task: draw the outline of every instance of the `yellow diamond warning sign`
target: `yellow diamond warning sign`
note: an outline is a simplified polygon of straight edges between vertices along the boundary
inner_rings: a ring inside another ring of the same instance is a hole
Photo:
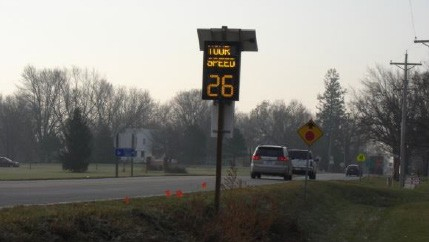
[[[365,154],[363,153],[359,153],[356,158],[357,161],[360,162],[365,162],[366,160]]]
[[[321,137],[323,136],[323,132],[320,127],[315,124],[313,120],[311,120],[305,124],[298,129],[298,133],[305,143],[310,146],[311,145],[315,142]]]

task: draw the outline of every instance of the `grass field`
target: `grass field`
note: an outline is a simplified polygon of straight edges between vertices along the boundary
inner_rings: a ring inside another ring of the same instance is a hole
[[[4,167],[0,167],[0,180],[23,180],[46,179],[63,179],[86,178],[95,178],[116,177],[116,168],[115,164],[90,164],[87,172],[81,173],[75,173],[62,170],[62,165],[59,163],[23,163],[20,167],[14,168]],[[177,173],[180,175],[215,175],[215,166],[187,166],[185,174],[181,173]],[[151,170],[147,171],[144,164],[139,163],[133,165],[133,176],[155,176],[172,175],[163,171],[155,171]],[[129,164],[119,164],[118,169],[118,177],[131,177],[131,165]],[[249,175],[249,167],[238,167],[238,172],[240,176],[242,174]],[[227,174],[225,172],[228,167],[223,167],[223,174]]]
[[[376,177],[365,177],[360,181],[309,181],[306,200],[303,193],[303,181],[293,181],[275,185],[227,190],[222,191],[220,213],[215,213],[213,207],[213,192],[203,192],[186,194],[182,197],[156,197],[141,199],[42,206],[34,206],[10,208],[0,210],[0,241],[189,241],[381,241],[429,241],[429,186],[427,181],[413,190],[399,189],[396,183],[388,189],[385,179]]]

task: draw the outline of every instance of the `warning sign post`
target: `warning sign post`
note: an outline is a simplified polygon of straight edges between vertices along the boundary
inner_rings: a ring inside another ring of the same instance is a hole
[[[298,134],[302,139],[308,146],[310,151],[310,146],[320,138],[323,134],[323,133],[320,127],[316,125],[312,119],[309,120],[309,121],[298,129]],[[307,161],[305,179],[305,200],[307,196],[307,184],[308,176],[309,162],[309,158],[307,154]]]

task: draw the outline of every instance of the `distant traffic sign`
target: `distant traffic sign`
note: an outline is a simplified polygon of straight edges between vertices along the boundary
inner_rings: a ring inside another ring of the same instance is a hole
[[[357,157],[356,158],[357,161],[360,162],[365,162],[366,160],[365,154],[363,153],[359,153]]]
[[[323,136],[323,132],[320,127],[315,124],[313,120],[311,120],[305,124],[298,129],[298,133],[305,143],[310,146],[311,145],[315,142],[322,136]]]
[[[134,149],[130,148],[118,148],[116,149],[115,150],[115,155],[118,157],[135,157],[136,155],[136,151]]]

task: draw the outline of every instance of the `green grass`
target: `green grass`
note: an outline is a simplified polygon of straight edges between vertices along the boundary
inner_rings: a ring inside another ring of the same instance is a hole
[[[204,192],[185,194],[184,198],[170,197],[155,197],[143,199],[132,199],[127,205],[122,201],[93,202],[87,203],[7,208],[0,210],[0,241],[110,241],[114,240],[135,241],[429,241],[429,216],[429,186],[426,181],[414,190],[399,189],[396,182],[392,187],[388,188],[383,178],[367,177],[359,181],[309,181],[307,195],[305,200],[302,181],[295,181],[274,185],[227,190],[222,191],[220,213],[216,214],[213,207],[213,192]]]
[[[429,192],[427,183],[423,184],[415,190],[409,190],[399,189],[399,184],[394,184],[391,188],[387,188],[384,179],[371,177],[372,178],[365,178],[359,185],[352,182],[327,182],[323,188],[317,189],[318,196],[323,200],[330,202],[335,209],[331,213],[332,219],[327,218],[333,229],[325,228],[328,232],[319,237],[324,241],[336,240],[341,241],[429,241],[429,233],[426,232],[429,225],[429,219],[424,217],[429,210]],[[330,198],[323,197],[329,194]],[[319,214],[321,218],[325,214]]]
[[[90,164],[87,172],[81,173],[75,173],[62,170],[62,165],[59,163],[23,163],[20,167],[14,168],[4,167],[0,167],[0,180],[23,180],[46,179],[64,179],[87,178],[98,178],[115,177],[115,164]],[[190,166],[186,168],[187,174],[177,173],[179,175],[215,175],[215,166]],[[133,166],[133,176],[156,176],[173,175],[164,173],[164,171],[151,171],[153,170],[146,171],[146,165],[138,163]],[[118,175],[120,177],[131,177],[131,164],[119,164]],[[248,167],[238,167],[238,175],[248,175],[250,171]],[[224,166],[222,173],[226,175],[227,166]]]
[[[380,239],[387,239],[390,241],[428,241],[429,239],[428,227],[429,223],[429,217],[427,216],[429,213],[429,209],[428,202],[419,202],[411,203],[412,202],[387,210],[384,218],[386,222],[382,224],[380,235],[378,241],[383,241]]]
[[[53,179],[85,178],[115,177],[115,164],[90,164],[87,172],[79,173],[75,173],[67,171],[62,170],[62,164],[58,163],[51,163],[47,164],[43,163],[31,163],[33,164],[26,163],[17,168],[12,168],[0,167],[0,180],[10,180]],[[135,165],[133,172],[135,176],[147,175],[145,169],[142,165]],[[118,175],[122,177],[125,176],[130,176],[131,172],[130,166],[128,164],[125,168],[125,171],[123,171],[123,166],[119,164],[119,170]],[[154,174],[154,172],[150,172],[150,174]]]
[[[216,175],[216,167],[214,166],[188,166],[190,167],[186,167],[186,169],[189,174],[196,175]],[[237,175],[240,176],[249,176],[250,174],[250,167],[246,167],[238,166],[237,169]],[[222,175],[225,175],[230,167],[228,166],[222,166]]]

